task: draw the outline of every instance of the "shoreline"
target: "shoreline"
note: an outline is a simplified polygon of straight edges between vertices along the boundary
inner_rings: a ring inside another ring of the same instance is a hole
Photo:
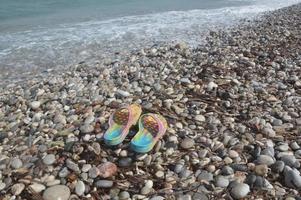
[[[246,22],[228,30],[210,31],[205,43],[195,48],[191,48],[185,43],[155,46],[124,55],[117,55],[117,59],[109,60],[90,66],[85,63],[76,64],[63,73],[48,72],[40,77],[17,84],[9,84],[0,89],[0,199],[9,199],[14,195],[21,199],[48,198],[51,191],[63,200],[74,199],[149,199],[153,200],[174,199],[182,200],[191,199],[228,199],[253,198],[273,199],[286,198],[299,199],[301,188],[300,166],[301,152],[301,3],[274,11],[268,12],[254,21]],[[114,148],[105,146],[102,136],[107,127],[107,122],[110,115],[117,107],[135,102],[142,105],[144,112],[158,112],[168,119],[169,128],[166,134],[149,154],[136,154],[127,147],[131,137],[127,137],[122,144]],[[117,166],[118,172],[107,177],[97,174],[104,163],[112,163]]]

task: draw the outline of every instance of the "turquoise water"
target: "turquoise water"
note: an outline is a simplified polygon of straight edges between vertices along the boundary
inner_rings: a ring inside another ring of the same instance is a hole
[[[201,43],[209,30],[232,25],[245,18],[252,18],[265,11],[279,8],[300,2],[301,0],[267,0],[263,1],[257,0],[0,0],[0,69],[14,72],[16,70],[27,72],[38,69],[42,70],[58,66],[62,68],[84,60],[97,61],[117,51],[129,51],[158,43],[184,41],[192,45],[197,45]],[[4,76],[0,74],[0,79],[12,78],[8,75]]]

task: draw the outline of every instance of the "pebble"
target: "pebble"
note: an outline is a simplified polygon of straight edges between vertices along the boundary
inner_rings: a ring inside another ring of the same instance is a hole
[[[82,172],[88,172],[92,167],[92,165],[90,164],[84,164],[82,167]]]
[[[6,184],[4,182],[0,181],[0,193],[6,186]]]
[[[300,173],[297,169],[293,169],[288,166],[285,166],[284,171],[284,181],[286,186],[290,188],[294,188],[299,189],[301,188],[301,178]]]
[[[75,191],[77,195],[82,196],[84,194],[85,190],[85,185],[83,181],[78,181],[75,186]]]
[[[119,198],[121,200],[128,200],[130,198],[130,194],[126,191],[122,191],[121,193],[120,191]]]
[[[188,149],[192,148],[195,144],[194,140],[190,138],[186,138],[181,142],[180,146],[184,149]]]
[[[233,159],[234,158],[240,157],[239,156],[239,155],[236,151],[232,150],[230,150],[229,153],[229,157]]]
[[[21,160],[18,158],[13,158],[11,162],[11,166],[15,169],[17,169],[21,168],[23,164]]]
[[[201,122],[205,122],[206,120],[206,118],[202,115],[196,115],[195,118],[196,121]]]
[[[131,166],[132,162],[132,158],[128,157],[124,158],[122,158],[118,161],[118,165],[121,167],[127,167]]]
[[[209,182],[213,180],[213,174],[206,171],[202,171],[198,176],[198,178],[197,176],[198,181],[205,181]]]
[[[56,185],[48,188],[44,191],[43,196],[44,200],[68,200],[70,196],[70,190],[67,186],[63,185]]]
[[[262,176],[266,176],[268,173],[269,169],[267,165],[263,164],[259,165],[257,165],[255,166],[255,170],[254,170],[256,174]]]
[[[296,156],[290,155],[285,155],[280,158],[281,160],[282,161],[287,165],[291,167],[294,167],[299,168],[300,166],[300,164],[295,157]]]
[[[111,177],[115,175],[117,172],[117,167],[114,163],[110,162],[105,162],[107,163],[104,163],[98,166],[98,171],[99,169],[98,173],[100,177],[105,178]]]
[[[150,199],[151,200],[165,200],[165,198],[161,196],[155,196]]]
[[[40,101],[34,101],[30,103],[30,107],[34,110],[38,109],[40,107],[41,103]]]
[[[235,199],[240,199],[246,197],[250,191],[250,189],[249,185],[242,183],[238,183],[230,190],[231,196]]]
[[[14,184],[11,188],[11,190],[12,194],[17,196],[21,194],[25,187],[26,186],[22,183],[16,183],[18,184]]]
[[[33,184],[28,187],[31,187],[35,192],[39,193],[46,189],[46,187],[42,184],[37,183],[33,183]]]
[[[159,178],[163,178],[164,176],[164,172],[162,171],[157,171],[155,174],[156,177]]]
[[[270,166],[275,163],[275,159],[270,156],[266,155],[261,155],[257,158],[256,163],[260,164],[264,164],[268,166]]]
[[[55,162],[56,158],[55,160],[55,155],[53,154],[50,154],[46,155],[43,159],[43,163],[47,165],[51,165]]]
[[[290,146],[292,150],[296,150],[300,149],[300,148],[299,144],[295,141],[291,143]]]
[[[94,179],[95,178],[99,175],[99,169],[97,167],[94,167],[90,168],[88,172],[89,176],[89,177]]]
[[[218,187],[224,188],[228,187],[229,183],[229,179],[225,178],[227,177],[221,176],[217,176],[215,179],[215,185]]]
[[[95,185],[97,186],[95,187],[102,188],[111,188],[113,185],[113,181],[107,180],[98,180]]]
[[[276,161],[275,163],[271,165],[271,170],[276,173],[281,173],[283,171],[285,164],[283,161]]]
[[[74,163],[72,160],[68,159],[67,158],[66,163],[67,168],[68,168],[76,173],[80,173],[80,170],[78,164]]]

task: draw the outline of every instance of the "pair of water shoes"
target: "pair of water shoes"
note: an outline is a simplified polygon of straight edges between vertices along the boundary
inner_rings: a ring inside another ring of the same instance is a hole
[[[145,153],[150,151],[161,137],[165,134],[167,127],[167,123],[164,117],[160,115],[150,113],[141,115],[142,111],[141,107],[137,104],[133,104],[126,107],[124,107],[117,110],[112,114],[109,120],[109,126],[108,130],[104,133],[104,140],[106,144],[111,145],[117,145],[121,143],[125,138],[129,134],[130,128],[138,122],[139,127],[139,131],[135,135],[131,141],[130,145],[133,150],[140,153]]]

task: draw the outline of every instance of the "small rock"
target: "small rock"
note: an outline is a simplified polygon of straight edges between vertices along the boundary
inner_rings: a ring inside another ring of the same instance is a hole
[[[48,188],[44,191],[43,196],[44,200],[68,200],[70,196],[70,190],[67,186],[63,185],[56,185]]]
[[[68,176],[69,172],[67,168],[68,167],[64,167],[59,173],[59,177],[64,178]]]
[[[230,167],[228,166],[224,166],[221,171],[222,174],[225,175],[225,176],[234,174],[234,170]]]
[[[283,171],[285,164],[283,161],[276,161],[275,163],[271,165],[271,169],[273,172],[280,173]]]
[[[234,158],[240,157],[239,156],[239,155],[236,151],[232,150],[230,150],[229,153],[229,157],[233,159]]]
[[[299,168],[300,166],[300,164],[295,157],[296,156],[290,155],[285,155],[280,158],[281,160],[282,161],[287,165],[291,167]]]
[[[291,143],[290,146],[292,150],[296,150],[300,149],[300,147],[296,141],[295,141]]]
[[[92,168],[91,164],[84,164],[82,167],[82,172],[87,172]]]
[[[198,176],[198,178],[197,176],[198,181],[205,181],[209,182],[213,180],[213,174],[206,171],[202,171]]]
[[[119,195],[119,199],[122,200],[128,200],[130,198],[130,194],[126,191],[122,191]]]
[[[261,155],[257,158],[256,163],[259,164],[267,164],[265,165],[270,166],[275,163],[275,159],[270,156],[266,155]]]
[[[66,163],[67,168],[68,168],[76,173],[80,173],[80,170],[78,164],[74,163],[71,159],[68,159],[67,158]]]
[[[297,169],[293,169],[288,166],[285,166],[284,171],[284,181],[286,186],[292,188],[300,189],[301,187],[301,178],[300,173]]]
[[[76,183],[75,190],[76,194],[80,196],[82,196],[84,194],[85,190],[85,185],[83,181],[79,181]]]
[[[43,159],[43,163],[47,165],[52,165],[55,161],[55,155],[53,154],[47,154]]]
[[[122,97],[129,97],[130,95],[130,93],[126,91],[122,90],[118,90],[117,89],[116,94]]]
[[[0,193],[6,186],[6,184],[4,182],[0,181]]]
[[[165,200],[165,198],[161,196],[155,196],[150,199],[151,200]]]
[[[249,192],[250,192],[250,188],[249,185],[242,183],[237,183],[230,191],[232,197],[236,199],[240,199],[246,197]]]
[[[218,87],[218,85],[217,84],[213,82],[209,82],[208,86],[207,84],[207,89],[208,91],[212,91],[214,89]]]
[[[117,172],[117,166],[113,163],[109,162],[105,162],[107,163],[104,163],[98,166],[98,168],[99,172],[98,172],[100,177],[105,178],[111,177],[115,175]]]
[[[195,118],[196,121],[201,122],[205,122],[206,120],[204,116],[202,115],[196,115]]]
[[[153,189],[146,186],[144,186],[141,190],[141,192],[139,192],[143,195],[145,195],[149,194],[152,190]]]
[[[30,103],[30,107],[34,110],[38,109],[40,107],[41,103],[40,101],[34,101]]]
[[[157,171],[155,175],[156,175],[157,178],[163,178],[164,176],[164,172],[162,171]]]
[[[83,133],[90,133],[94,131],[94,126],[89,124],[85,124],[80,127],[80,131]]]
[[[131,166],[132,162],[132,158],[128,157],[124,158],[122,158],[118,161],[118,165],[121,167],[127,167]]]
[[[193,147],[195,143],[193,139],[189,138],[185,138],[181,143],[180,146],[184,149],[189,149]]]
[[[94,179],[95,178],[99,175],[99,169],[97,167],[94,167],[90,168],[88,172],[89,176],[89,177]]]
[[[264,164],[260,164],[262,165],[256,165],[254,170],[256,174],[262,176],[266,176],[269,170],[268,171],[268,166]]]
[[[113,185],[113,181],[107,180],[98,180],[96,183],[96,187],[101,188],[111,188]]]
[[[32,189],[36,192],[39,193],[46,189],[47,188],[43,185],[38,183],[34,183],[28,187],[32,187],[30,188]]]
[[[11,166],[15,169],[17,169],[21,168],[23,164],[21,160],[18,158],[13,158],[11,162]]]
[[[17,196],[17,195],[21,194],[25,187],[26,186],[22,183],[16,183],[18,184],[14,184],[11,188],[11,190],[12,194]]]
[[[215,185],[218,187],[224,188],[228,187],[229,183],[229,181],[226,177],[222,176],[217,176],[215,179]]]

